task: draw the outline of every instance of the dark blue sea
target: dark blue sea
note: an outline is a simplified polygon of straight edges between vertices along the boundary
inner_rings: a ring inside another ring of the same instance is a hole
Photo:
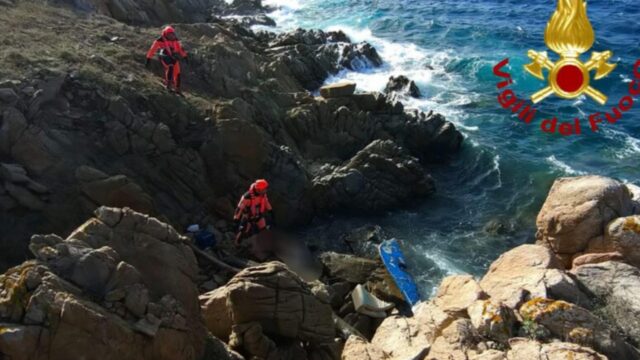
[[[465,141],[461,154],[449,164],[429,168],[437,182],[438,193],[409,210],[393,212],[373,219],[352,218],[318,224],[315,231],[324,234],[339,233],[342,229],[368,223],[379,223],[390,235],[404,240],[413,270],[424,296],[429,296],[444,275],[467,272],[479,276],[500,253],[519,244],[533,241],[535,234],[535,217],[554,178],[584,174],[602,174],[628,182],[640,183],[640,103],[614,125],[603,125],[598,134],[589,131],[586,117],[593,112],[609,111],[614,104],[627,93],[635,62],[640,56],[640,7],[637,0],[614,0],[588,1],[588,14],[596,34],[596,42],[591,50],[611,50],[617,67],[607,78],[591,83],[611,99],[604,108],[587,97],[570,100],[550,98],[537,106],[539,113],[534,123],[526,124],[499,106],[493,66],[506,57],[510,59],[508,70],[516,81],[512,87],[519,97],[526,98],[546,84],[523,72],[523,65],[528,64],[527,49],[548,50],[544,42],[544,28],[556,6],[555,1],[444,0],[440,1],[390,0],[265,0],[266,4],[280,6],[279,10],[271,14],[278,23],[278,30],[289,30],[297,27],[344,31],[355,41],[368,41],[376,47],[385,62],[383,67],[374,69],[364,66],[357,71],[340,73],[326,82],[344,78],[356,81],[359,89],[382,91],[389,76],[403,74],[416,81],[424,98],[407,102],[405,106],[441,112],[464,133]],[[568,137],[542,133],[539,128],[541,119],[552,115],[566,120],[581,117],[583,135]]]

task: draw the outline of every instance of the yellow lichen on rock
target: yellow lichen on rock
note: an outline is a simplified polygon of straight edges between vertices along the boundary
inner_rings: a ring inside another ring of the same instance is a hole
[[[534,298],[523,304],[520,309],[520,313],[522,317],[526,319],[535,320],[542,316],[554,313],[558,311],[570,309],[573,305],[567,302],[560,300],[555,300],[543,298]]]
[[[638,222],[638,217],[627,217],[625,220],[624,226],[624,230],[632,231],[636,233],[640,234],[640,222]]]

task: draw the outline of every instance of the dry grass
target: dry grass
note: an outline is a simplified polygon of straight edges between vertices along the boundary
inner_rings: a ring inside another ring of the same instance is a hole
[[[12,7],[3,7],[0,12],[0,26],[3,36],[0,40],[0,60],[4,64],[0,69],[0,79],[29,79],[42,72],[75,72],[82,78],[101,87],[108,92],[114,94],[135,92],[139,94],[159,95],[163,93],[160,81],[160,72],[159,65],[155,64],[154,71],[147,70],[144,66],[146,51],[159,32],[159,28],[144,28],[130,26],[104,16],[82,14],[66,9],[52,7],[25,0]],[[194,93],[187,98],[191,105],[203,110],[210,107],[211,98],[204,92]]]

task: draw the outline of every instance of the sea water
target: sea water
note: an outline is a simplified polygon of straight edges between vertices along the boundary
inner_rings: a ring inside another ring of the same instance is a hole
[[[588,1],[588,13],[596,35],[593,51],[611,50],[618,67],[607,78],[591,83],[611,99],[605,108],[586,97],[570,100],[549,98],[536,106],[540,113],[533,124],[525,124],[498,105],[496,83],[500,80],[492,72],[492,67],[506,57],[510,59],[508,70],[514,79],[513,90],[522,98],[527,98],[546,84],[523,72],[523,65],[528,64],[527,49],[545,51],[544,28],[556,6],[553,0],[516,1],[512,0],[264,0],[265,4],[279,7],[271,15],[278,23],[277,31],[290,30],[297,27],[344,31],[354,42],[367,41],[376,47],[385,63],[379,68],[362,67],[356,71],[341,72],[326,82],[347,79],[357,82],[359,90],[382,91],[390,75],[405,75],[416,82],[424,98],[407,100],[405,106],[443,113],[465,135],[463,150],[447,164],[426,167],[436,180],[437,194],[414,204],[410,209],[391,212],[374,218],[342,217],[320,222],[310,232],[335,237],[343,230],[368,223],[378,223],[390,235],[403,240],[411,267],[424,296],[430,296],[444,275],[467,272],[479,277],[501,253],[520,244],[534,241],[536,216],[554,179],[558,177],[586,174],[601,174],[629,182],[640,183],[640,105],[636,107],[614,125],[603,125],[598,133],[589,132],[585,117],[594,112],[607,111],[626,94],[636,59],[640,58],[640,9],[636,0]],[[539,127],[541,119],[554,115],[563,120],[583,119],[583,135],[569,137],[542,133]]]

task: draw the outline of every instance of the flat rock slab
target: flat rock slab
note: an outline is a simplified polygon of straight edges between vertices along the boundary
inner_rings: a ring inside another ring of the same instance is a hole
[[[320,92],[321,96],[325,98],[331,98],[346,97],[354,94],[356,87],[356,83],[350,82],[340,82],[321,87]]]

